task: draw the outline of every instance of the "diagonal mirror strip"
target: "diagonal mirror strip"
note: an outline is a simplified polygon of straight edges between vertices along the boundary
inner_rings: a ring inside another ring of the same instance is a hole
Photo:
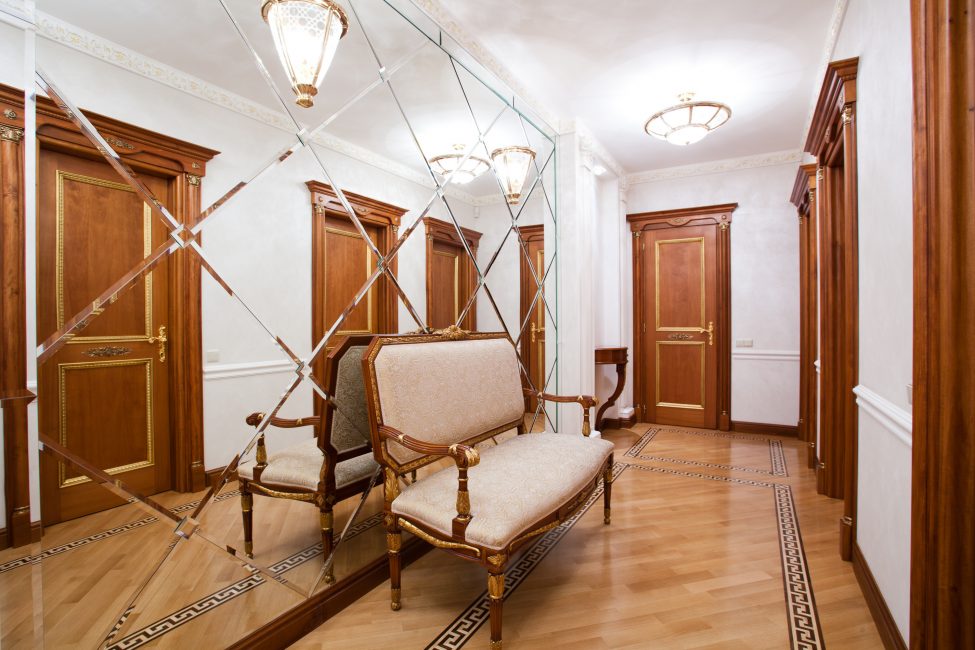
[[[404,291],[395,275],[389,267],[384,265],[383,269],[388,279],[396,290],[408,311],[420,330],[425,330],[426,326],[423,320],[419,315]]]
[[[181,248],[174,242],[166,241],[126,273],[77,314],[65,323],[63,327],[49,337],[37,347],[37,365],[45,362],[65,344],[105,311],[106,307],[116,302],[120,295],[136,286],[137,282],[150,273],[170,255]]]
[[[545,186],[543,182],[542,189],[542,193],[550,213],[554,215],[554,211]],[[524,117],[519,112],[519,117],[526,140],[530,140],[528,126]],[[539,168],[537,159],[533,159],[533,165],[535,166],[537,177],[541,178],[548,165],[548,161],[542,168]],[[553,145],[550,157],[553,160],[556,148],[554,142]]]
[[[537,405],[532,421],[530,430],[533,430],[538,420],[539,413],[544,413],[545,417],[553,432],[558,431],[548,414],[548,410],[545,407],[545,401],[539,397],[536,397]],[[555,369],[557,365],[557,356],[554,361],[551,369],[545,379],[545,383],[541,390],[533,389],[537,395],[548,393],[548,388],[554,376]],[[553,403],[556,409],[559,407],[558,403]]]
[[[184,228],[130,167],[106,141],[88,119],[57,86],[50,77],[40,67],[36,67],[35,72],[36,83],[90,141],[127,184],[128,183],[143,200],[164,222],[171,237],[181,246],[186,245],[179,236]]]
[[[469,311],[476,301],[478,291],[482,288],[486,286],[486,279],[503,249],[505,244],[513,229],[509,227],[504,236],[485,267],[483,272],[475,265],[477,273],[477,283],[461,313],[461,320],[466,317]]]

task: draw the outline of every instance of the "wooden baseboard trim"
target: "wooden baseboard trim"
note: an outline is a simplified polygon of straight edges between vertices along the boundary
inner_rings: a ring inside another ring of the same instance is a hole
[[[635,413],[625,418],[603,418],[601,425],[601,430],[631,428],[637,423]]]
[[[907,650],[907,647],[867,563],[858,545],[854,542],[852,554],[852,562],[855,575],[885,647],[889,650]]]
[[[389,579],[388,556],[382,555],[351,575],[337,582],[332,588],[317,594],[229,646],[229,650],[275,650],[288,647],[333,617],[370,591]],[[404,567],[417,560],[433,547],[418,538],[412,538],[403,544],[401,559]]]
[[[207,488],[214,487],[221,475],[225,470],[227,466],[225,466],[205,471],[205,483],[204,487]],[[228,480],[233,481],[237,480],[237,474],[235,470],[230,476]]]
[[[747,433],[763,435],[775,435],[793,437],[798,437],[798,425],[786,425],[750,422],[738,421],[731,421],[731,430],[740,433]]]

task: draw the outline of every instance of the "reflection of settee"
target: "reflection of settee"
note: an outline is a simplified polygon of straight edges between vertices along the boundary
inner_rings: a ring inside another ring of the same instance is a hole
[[[492,648],[501,648],[501,620],[505,568],[514,552],[567,519],[595,490],[601,477],[605,483],[605,524],[610,521],[610,487],[613,445],[601,439],[554,433],[525,433],[523,391],[515,348],[505,334],[468,333],[452,328],[430,336],[378,336],[366,351],[363,362],[375,460],[384,468],[385,514],[390,569],[392,610],[400,609],[400,552],[402,531],[410,532],[435,546],[484,566],[488,572]],[[450,457],[456,465],[423,476],[401,489],[399,477],[443,458]],[[513,429],[521,434],[480,450],[473,445]],[[588,416],[594,397],[561,398],[540,394],[539,399],[579,402]]]

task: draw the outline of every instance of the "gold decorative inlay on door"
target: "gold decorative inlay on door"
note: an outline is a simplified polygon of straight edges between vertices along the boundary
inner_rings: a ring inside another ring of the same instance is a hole
[[[373,302],[374,293],[376,290],[378,281],[374,283],[367,291],[366,297],[367,301],[366,307],[367,311],[367,329],[363,330],[337,330],[336,336],[367,334],[374,333]],[[332,234],[359,240],[363,240],[362,236],[357,232],[349,231],[337,228],[325,227],[325,233]],[[365,282],[371,275],[373,270],[370,261],[371,253],[368,249],[365,255]],[[326,249],[326,269],[327,267],[327,247]],[[331,346],[326,349],[330,350]]]
[[[145,366],[146,394],[146,425],[147,459],[102,470],[111,475],[154,466],[154,422],[152,392],[153,381],[152,360],[143,358],[123,361],[85,362],[62,363],[58,365],[59,371],[58,389],[59,399],[58,407],[59,413],[59,441],[62,446],[68,447],[67,397],[66,382],[68,371],[88,370],[112,367]],[[78,476],[66,479],[65,462],[58,462],[59,488],[65,488],[91,481],[87,476]]]
[[[56,253],[55,258],[56,307],[57,329],[63,329],[65,322],[64,289],[64,238],[65,208],[64,185],[66,180],[134,194],[135,190],[129,185],[75,173],[58,170],[56,180]],[[97,342],[123,342],[146,341],[152,337],[152,272],[144,277],[144,294],[145,332],[141,335],[75,336],[68,340],[67,344],[83,344]],[[152,211],[148,203],[143,203],[143,257],[147,257],[152,251]]]
[[[459,275],[459,256],[455,254],[435,250],[434,254],[452,259],[454,268],[454,315],[453,319],[455,324],[460,314],[459,303],[459,284],[460,280]]]
[[[701,341],[656,341],[657,346],[654,360],[656,381],[655,386],[656,393],[655,398],[655,405],[659,407],[678,408],[692,410],[704,410],[704,406],[706,394],[706,378],[705,365],[706,361],[705,350],[705,342]],[[677,345],[690,346],[700,346],[700,367],[701,371],[700,394],[699,404],[678,403],[668,402],[662,402],[660,396],[660,389],[661,385],[660,376],[660,346],[679,346]]]
[[[705,252],[704,237],[687,238],[666,240],[659,240],[655,242],[654,258],[655,270],[654,276],[655,284],[655,321],[656,331],[681,331],[700,332],[705,331],[705,307],[706,293]],[[700,292],[700,325],[696,327],[692,326],[672,326],[662,327],[660,316],[660,250],[662,245],[691,243],[696,241],[699,245],[700,267],[700,279],[701,283]]]

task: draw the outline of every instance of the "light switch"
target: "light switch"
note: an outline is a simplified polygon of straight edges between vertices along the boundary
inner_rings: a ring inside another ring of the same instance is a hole
[[[218,349],[211,350],[206,350],[206,363],[214,363],[219,362],[220,358],[220,353]]]
[[[753,348],[753,339],[737,339],[736,342],[736,348]]]

